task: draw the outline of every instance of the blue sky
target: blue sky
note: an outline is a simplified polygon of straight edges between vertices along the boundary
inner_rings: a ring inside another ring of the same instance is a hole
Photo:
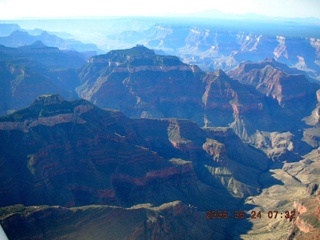
[[[123,0],[104,1],[98,0],[89,0],[85,1],[77,0],[0,0],[0,19],[33,18],[71,17],[110,16],[172,16],[190,14],[210,10],[216,10],[224,12],[240,14],[253,13],[269,16],[292,17],[320,17],[320,0],[226,0],[160,0],[156,1],[152,0],[137,0],[133,1]]]

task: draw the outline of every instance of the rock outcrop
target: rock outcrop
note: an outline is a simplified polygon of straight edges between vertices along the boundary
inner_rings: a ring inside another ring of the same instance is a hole
[[[295,72],[287,68],[273,59],[267,59],[258,63],[247,62],[242,63],[234,70],[229,72],[228,75],[232,78],[244,84],[253,86],[260,92],[277,100],[278,104],[285,110],[286,114],[292,117],[295,115],[299,118],[304,117],[309,110],[310,112],[310,105],[315,104],[315,100],[314,95],[319,86],[314,84],[309,83],[305,76],[300,74],[291,74]]]
[[[132,49],[112,51],[105,55],[101,55],[94,57],[85,65],[80,70],[80,75],[81,84],[77,89],[79,96],[96,104],[101,107],[111,108],[120,110],[130,117],[143,117],[156,118],[163,117],[192,118],[195,110],[199,109],[201,105],[201,82],[198,77],[205,74],[198,67],[185,64],[180,61],[177,57],[156,55],[153,51],[142,46],[138,46]]]
[[[101,107],[120,110],[130,117],[155,118],[180,118],[193,120],[200,126],[213,127],[221,126],[225,127],[231,126],[240,137],[247,141],[251,141],[251,137],[257,129],[261,130],[276,131],[280,129],[288,129],[288,125],[276,121],[280,117],[286,120],[286,112],[267,94],[258,92],[254,86],[249,86],[233,80],[220,70],[210,73],[205,73],[195,66],[185,64],[175,57],[158,55],[143,46],[137,46],[131,49],[112,51],[105,55],[100,55],[92,58],[80,71],[81,84],[77,89],[79,96],[96,104]],[[308,82],[303,82],[304,89],[308,87]],[[277,87],[276,83],[272,82],[273,88]],[[297,126],[293,125],[289,127],[295,128]]]
[[[320,110],[320,91],[319,89],[316,93],[317,105],[316,103],[314,110],[310,113],[312,114],[308,116],[303,119],[305,122],[309,127],[304,129],[303,134],[303,140],[311,146],[315,148],[320,146],[320,116],[319,118]]]
[[[188,120],[172,119],[129,119],[120,112],[112,110],[102,110],[85,100],[65,101],[60,95],[41,95],[29,107],[0,118],[0,165],[2,169],[0,176],[0,194],[5,197],[0,199],[0,215],[1,223],[10,235],[47,237],[51,234],[59,236],[63,229],[69,229],[66,234],[74,237],[82,232],[57,223],[67,221],[72,225],[82,225],[86,228],[93,227],[98,230],[97,221],[83,223],[83,219],[96,217],[102,221],[110,221],[110,215],[103,216],[96,212],[97,207],[80,207],[85,205],[110,205],[119,207],[102,207],[105,211],[114,210],[111,215],[132,214],[139,208],[143,212],[150,211],[144,207],[133,207],[138,204],[149,203],[155,206],[149,213],[145,214],[125,233],[128,238],[138,239],[142,236],[150,236],[156,239],[189,238],[181,232],[183,226],[189,226],[190,221],[181,217],[189,216],[193,219],[199,219],[199,224],[205,220],[205,211],[213,209],[232,209],[240,203],[243,197],[258,193],[261,187],[258,180],[260,174],[268,168],[269,160],[264,154],[242,142],[232,129],[199,128],[195,123]],[[229,220],[221,224],[218,232],[206,231],[203,236],[215,236],[219,239],[226,235]],[[15,207],[4,208],[16,204],[22,204],[28,206],[36,205],[36,207],[24,208],[13,214]],[[48,222],[56,222],[62,230],[52,230]],[[57,207],[40,207],[39,205],[57,205],[65,207],[79,207],[68,209]],[[23,228],[18,232],[13,232],[16,227],[31,225],[35,228]],[[206,222],[202,227],[206,229],[214,222]],[[190,236],[198,233],[190,226]],[[43,224],[39,230],[37,225],[40,218]],[[115,225],[122,233],[121,223]],[[170,203],[179,200],[188,206],[178,203]],[[119,235],[110,235],[114,240]]]
[[[125,206],[146,202],[157,204],[180,199],[203,208],[210,203],[217,202],[216,193],[222,189],[236,196],[244,196],[256,192],[259,187],[257,177],[260,172],[266,169],[269,161],[264,155],[246,145],[230,129],[226,139],[217,137],[214,130],[202,130],[194,123],[186,120],[168,119],[157,120],[149,119],[129,119],[119,112],[101,110],[85,100],[80,100],[71,102],[63,100],[60,95],[45,95],[37,98],[30,107],[7,116],[0,118],[1,152],[1,164],[4,170],[1,176],[0,192],[7,197],[0,200],[2,206],[21,203],[29,205],[34,204],[56,204],[64,206],[77,206],[87,204],[109,204]],[[202,201],[200,196],[211,200],[207,202]],[[235,188],[234,182],[241,188]],[[227,171],[229,176],[225,179]]]
[[[317,147],[317,128],[305,129],[303,118],[308,125],[316,124],[317,120],[317,109],[314,110],[311,116],[307,117],[315,106],[317,101],[316,95],[319,85],[308,82],[304,75],[294,74],[294,70],[285,67],[273,59],[267,59],[258,63],[246,62],[241,64],[235,69],[227,74],[234,79],[244,84],[254,87],[265,96],[273,98],[277,102],[268,100],[268,103],[263,106],[271,110],[267,116],[269,125],[262,130],[262,127],[256,127],[256,131],[248,135],[249,141],[259,148],[263,149],[270,157],[276,161],[282,160],[293,161],[299,160],[301,156],[312,150],[311,147]],[[250,119],[243,122],[239,121],[234,125],[233,129],[239,129],[236,133],[244,132],[242,126],[250,123]],[[256,125],[263,126],[261,123]]]
[[[0,222],[10,239],[61,239],[65,238],[72,239],[91,239],[95,240],[102,239],[192,239],[200,238],[205,239],[224,239],[226,224],[222,221],[216,222],[205,219],[205,213],[199,211],[195,206],[188,206],[179,201],[175,201],[156,207],[149,204],[142,204],[127,208],[108,206],[86,206],[75,208],[67,208],[56,206],[35,206],[25,207],[22,205],[16,205],[11,207],[3,208],[0,214]]]

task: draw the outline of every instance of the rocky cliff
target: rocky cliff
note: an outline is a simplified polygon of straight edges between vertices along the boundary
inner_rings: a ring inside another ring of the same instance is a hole
[[[303,140],[313,147],[319,147],[320,139],[320,124],[319,119],[320,107],[319,102],[320,104],[320,92],[319,89],[316,93],[317,104],[312,106],[316,106],[315,107],[309,116],[308,116],[303,119],[308,126],[308,127],[304,129],[303,136]]]
[[[93,58],[81,68],[79,73],[81,84],[77,89],[78,95],[104,108],[113,108],[122,111],[130,117],[155,118],[181,118],[194,120],[199,126],[231,126],[241,138],[250,141],[250,136],[255,133],[256,129],[272,131],[288,129],[288,125],[278,121],[279,117],[284,118],[289,116],[269,94],[260,93],[254,86],[249,86],[233,80],[220,70],[210,73],[205,73],[195,66],[185,64],[175,57],[158,55],[143,46],[138,46],[131,49],[112,51],[105,55],[100,55]],[[306,94],[303,89],[308,88],[308,82],[302,82],[298,96]],[[278,88],[275,81],[270,83],[270,88]],[[288,84],[295,85],[293,80],[287,79]],[[285,98],[283,93],[278,99]],[[287,99],[288,103],[292,99]]]
[[[42,52],[47,48],[49,52],[58,50],[54,48],[49,48],[38,42],[31,46],[21,47],[19,51],[3,47],[11,57],[20,51],[30,53],[34,58],[34,62],[12,62],[8,60],[4,61],[2,67],[4,87],[0,93],[6,100],[1,103],[2,113],[6,113],[27,106],[38,94],[53,93],[59,93],[68,99],[74,98],[74,88],[80,97],[90,101],[100,107],[120,110],[130,117],[141,118],[177,118],[194,120],[199,126],[215,127],[220,126],[226,127],[230,125],[243,140],[256,144],[255,131],[276,132],[285,132],[302,127],[301,119],[309,114],[312,108],[317,85],[309,83],[303,76],[271,59],[258,63],[244,63],[228,74],[238,81],[233,80],[220,70],[210,73],[205,73],[196,66],[183,63],[177,57],[171,56],[158,55],[153,51],[140,45],[130,49],[112,51],[107,54],[93,57],[79,69],[77,74],[75,70],[69,69],[63,70],[54,68],[49,70],[51,61],[44,61],[42,66],[38,63],[42,58],[38,58],[37,52]]]
[[[297,160],[303,155],[312,149],[310,147],[317,147],[316,138],[317,132],[310,129],[306,129],[303,120],[308,124],[316,125],[316,115],[317,110],[314,110],[311,116],[307,117],[317,104],[317,90],[320,88],[318,84],[308,82],[304,75],[302,75],[292,69],[288,69],[273,59],[267,59],[258,63],[246,62],[241,64],[235,69],[227,74],[234,79],[244,84],[255,87],[261,93],[276,100],[277,104],[271,101],[265,106],[271,110],[268,116],[275,121],[267,127],[263,129],[258,127],[256,132],[249,137],[254,144],[259,148],[264,149],[269,156],[274,160],[287,159],[290,161]]]
[[[253,149],[248,149],[247,161],[237,153],[247,146],[239,140],[237,150],[227,144],[226,151],[212,153],[215,144],[224,144],[211,139],[215,139],[195,124],[185,120],[130,120],[118,112],[101,110],[85,100],[71,102],[65,101],[58,95],[46,95],[38,98],[30,107],[7,116],[0,118],[1,150],[1,163],[5,170],[1,176],[1,192],[7,197],[1,200],[1,206],[15,203],[34,204],[57,204],[65,206],[74,206],[88,204],[109,204],[126,206],[143,202],[148,202],[158,204],[173,200],[182,199],[187,202],[204,207],[208,204],[194,197],[195,193],[212,202],[217,202],[213,186],[228,187],[231,194],[242,196],[257,191],[259,185],[256,181],[258,173],[267,167],[268,159]],[[213,171],[220,168],[227,172],[231,169],[238,169],[233,176],[230,172],[230,177],[240,185],[245,184],[248,188],[241,190],[232,189],[233,183],[220,180],[226,174],[218,171],[213,175],[205,170],[207,165]],[[253,177],[246,179],[240,177],[245,171]],[[220,160],[225,158],[235,163],[228,165]],[[245,170],[246,166],[251,166],[253,171]],[[205,195],[203,188],[212,193]]]
[[[149,222],[136,225],[127,233],[129,238],[139,238],[145,235],[168,239],[182,234],[180,224],[189,224],[189,220],[178,220],[188,212],[196,219],[205,219],[204,211],[215,208],[231,210],[240,203],[242,198],[260,192],[259,175],[268,168],[269,159],[262,153],[242,142],[231,129],[200,128],[193,122],[187,120],[169,119],[129,119],[120,112],[100,109],[85,100],[65,101],[60,95],[42,95],[37,98],[30,107],[0,118],[0,164],[3,170],[0,175],[0,194],[5,197],[0,199],[1,207],[15,204],[34,205],[56,205],[71,207],[98,204],[126,207],[131,207],[137,204],[150,203],[157,206],[179,200],[188,205],[169,210],[162,216],[151,217]],[[78,210],[49,207],[30,207],[15,214],[2,216],[1,223],[10,234],[15,234],[15,227],[37,224],[39,218],[44,224],[41,230],[36,227],[31,229],[22,227],[20,234],[24,236],[31,234],[41,237],[50,235],[51,229],[45,222],[58,221],[65,217],[76,225],[82,224],[83,219],[74,215]],[[225,220],[216,236],[224,236],[230,222]],[[85,219],[96,215],[94,207],[87,207]],[[68,230],[67,234],[81,234],[79,231]],[[211,231],[203,234],[207,237],[215,234]],[[203,213],[199,213],[190,206],[196,206]],[[127,210],[118,207],[117,214]],[[211,222],[205,222],[204,228],[211,226]],[[110,215],[101,216],[106,222]],[[4,208],[0,208],[5,212],[15,212]],[[191,229],[190,236],[197,233]],[[61,234],[55,231],[55,236]],[[141,211],[146,211],[144,206]]]
[[[317,86],[310,84],[304,75],[296,74],[291,74],[295,72],[284,67],[273,59],[267,59],[258,63],[247,62],[242,63],[234,70],[229,72],[228,75],[232,78],[244,84],[254,86],[259,91],[267,96],[270,96],[278,101],[279,105],[288,108],[294,108],[290,111],[299,110],[302,112],[308,110],[306,102],[312,105],[315,101],[314,96]],[[294,104],[294,106],[289,106]]]
[[[317,109],[311,112],[317,105],[317,86],[308,82],[303,76],[285,72],[273,59],[255,64],[246,62],[230,73],[234,80],[221,70],[206,74],[196,66],[184,64],[177,57],[157,55],[154,51],[138,45],[131,49],[112,51],[107,54],[93,57],[78,72],[80,84],[77,88],[77,93],[86,100],[67,101],[60,95],[54,94],[40,95],[29,107],[0,118],[0,164],[3,170],[0,176],[0,192],[5,198],[0,199],[1,207],[15,204],[34,205],[59,205],[65,207],[74,207],[93,204],[118,206],[119,212],[138,204],[149,203],[158,206],[180,200],[189,206],[184,211],[189,211],[191,206],[196,206],[202,212],[212,208],[227,208],[231,211],[246,197],[261,194],[265,185],[263,177],[269,169],[270,160],[292,162],[298,160],[313,147],[318,146],[314,129],[318,127]],[[32,66],[5,61],[2,68],[5,78],[3,95],[8,94],[10,90],[25,98],[24,92],[30,94],[29,98],[42,90],[59,92],[52,79],[59,80],[77,76],[74,70],[52,71],[36,63]],[[168,229],[180,226],[178,222],[167,218],[170,214],[153,222],[133,227],[127,234],[128,238],[138,238],[147,234],[161,238],[174,237]],[[301,120],[307,113],[311,116],[305,118],[305,123],[313,127],[304,130],[304,142],[300,141],[304,124]],[[53,214],[45,210],[43,219],[60,218],[59,214]],[[101,107],[118,109],[136,119],[130,119],[117,110],[101,110],[94,103]],[[33,52],[46,47],[39,43],[31,47]],[[264,151],[259,151],[244,143],[243,138]],[[2,221],[11,229],[10,217],[6,216]],[[19,216],[22,225],[34,220]],[[225,234],[231,221],[226,221],[221,234]],[[306,226],[303,218],[296,226]],[[197,212],[192,212],[192,216],[197,218]],[[68,86],[76,86],[76,80]],[[30,85],[34,91],[26,91]],[[36,234],[48,234],[46,229],[41,233]]]
[[[177,57],[156,55],[153,51],[142,46],[138,46],[127,50],[112,51],[107,54],[94,57],[85,65],[80,70],[80,75],[81,84],[77,89],[79,96],[96,104],[101,107],[114,108],[122,111],[130,117],[151,117],[155,118],[164,117],[174,117],[191,119],[195,109],[200,105],[201,83],[198,77],[204,74],[198,67],[184,64]]]

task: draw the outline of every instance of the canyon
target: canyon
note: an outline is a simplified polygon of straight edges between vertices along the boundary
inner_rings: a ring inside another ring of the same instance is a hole
[[[319,235],[319,191],[318,187],[319,129],[319,93],[317,55],[312,55],[318,51],[318,40],[309,38],[271,37],[252,35],[237,35],[237,43],[233,43],[235,35],[188,27],[182,28],[158,25],[142,33],[127,32],[122,34],[135,34],[134,47],[96,55],[50,47],[40,41],[24,46],[0,46],[0,115],[0,195],[6,197],[0,198],[0,223],[10,239],[63,239],[67,238],[92,239],[254,239],[269,239],[275,236],[279,239],[316,239]],[[268,218],[268,211],[296,211],[295,219]],[[207,218],[209,211],[228,211],[228,219]],[[262,219],[253,219],[249,217],[251,211],[261,211]],[[234,219],[234,211],[245,211],[245,219]],[[7,39],[21,35],[36,40],[26,33],[14,32]],[[304,53],[292,51],[296,45],[303,46]],[[242,49],[235,53],[231,45]],[[209,55],[197,58],[199,52]],[[139,40],[142,35],[149,41]],[[219,62],[223,58],[226,63]]]

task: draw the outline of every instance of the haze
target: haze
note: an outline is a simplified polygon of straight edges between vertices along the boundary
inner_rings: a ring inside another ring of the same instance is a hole
[[[34,18],[89,17],[118,16],[172,16],[192,14],[200,14],[205,11],[215,10],[227,13],[240,14],[246,14],[251,13],[269,16],[294,18],[297,17],[320,17],[320,1],[316,0],[289,0],[285,1],[269,0],[242,0],[244,1],[234,0],[215,1],[209,0],[178,0],[172,1],[168,0],[154,1],[137,0],[137,1],[120,0],[109,2],[102,2],[97,0],[83,1],[69,0],[71,1],[57,0],[53,1],[33,0],[26,1],[22,0],[0,0],[0,15],[2,20],[11,19]]]

